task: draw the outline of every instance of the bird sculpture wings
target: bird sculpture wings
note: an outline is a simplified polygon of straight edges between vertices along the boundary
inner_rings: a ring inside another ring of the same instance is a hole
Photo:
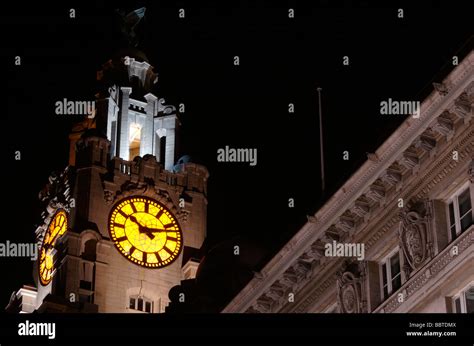
[[[128,13],[122,10],[115,11],[119,14],[120,20],[121,31],[122,33],[128,41],[128,43],[134,47],[138,45],[138,38],[137,34],[135,30],[137,26],[144,17],[146,9],[145,6],[141,8],[137,9]]]

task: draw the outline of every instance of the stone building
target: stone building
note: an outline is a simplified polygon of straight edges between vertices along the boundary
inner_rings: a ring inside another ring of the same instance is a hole
[[[368,154],[368,159],[350,178],[307,222],[296,234],[232,300],[222,311],[227,313],[312,312],[316,313],[337,312],[343,313],[386,312],[474,312],[474,233],[472,204],[474,200],[474,128],[472,119],[474,100],[474,52],[472,52],[440,83],[434,85],[434,91],[422,102],[419,118],[409,116],[375,153]]]
[[[19,312],[164,312],[169,300],[168,291],[183,280],[195,277],[198,263],[194,255],[201,246],[206,235],[207,193],[208,172],[205,167],[185,160],[176,160],[180,122],[175,107],[165,104],[165,100],[152,93],[152,88],[159,79],[143,52],[129,48],[107,62],[97,74],[100,91],[96,96],[94,112],[82,123],[75,126],[70,136],[70,153],[69,164],[63,172],[52,174],[46,187],[39,195],[45,207],[40,224],[36,231],[40,255],[34,266],[35,287],[25,286],[13,294],[7,310]]]

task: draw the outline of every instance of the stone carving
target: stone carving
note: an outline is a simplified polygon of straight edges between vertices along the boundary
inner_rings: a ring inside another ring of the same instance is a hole
[[[443,83],[433,83],[433,86],[436,91],[442,96],[444,96],[448,94],[449,92],[449,88]]]
[[[158,114],[169,115],[174,114],[176,113],[176,109],[175,106],[169,105],[165,105],[165,101],[166,102],[164,98],[160,98],[158,101]]]
[[[107,205],[111,205],[114,202],[115,198],[115,193],[112,191],[108,190],[104,190],[104,198]]]
[[[343,265],[343,269],[337,273],[337,292],[338,304],[342,313],[361,313],[366,312],[366,304],[364,283],[365,281],[365,262],[347,262]]]
[[[430,230],[431,208],[430,202],[426,200],[422,200],[409,204],[399,215],[401,220],[399,230],[399,238],[400,246],[402,250],[404,258],[404,266],[403,268],[407,277],[413,272],[419,269],[431,255],[431,237]]]
[[[366,196],[370,199],[375,203],[376,203],[380,202],[384,197],[385,199],[385,193],[386,191],[382,181],[378,179],[369,187],[369,191],[367,191]]]
[[[368,159],[373,162],[378,163],[380,160],[377,154],[375,153],[366,153]]]
[[[464,92],[456,99],[454,103],[455,105],[455,112],[463,118],[467,118],[467,117],[472,115],[471,112],[472,111],[471,104],[468,94]]]
[[[63,209],[69,213],[74,205],[74,200],[72,196],[70,184],[71,175],[71,170],[69,166],[62,172],[52,172],[48,179],[48,183],[45,186],[39,193],[38,197],[41,202],[45,203],[45,210],[42,214],[42,224],[35,230],[36,238],[36,242],[41,245],[49,223],[50,219],[58,209]]]

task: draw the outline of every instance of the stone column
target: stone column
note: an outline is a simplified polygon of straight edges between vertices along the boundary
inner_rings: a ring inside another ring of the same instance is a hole
[[[175,161],[175,129],[173,128],[170,128],[166,129],[166,135],[165,156],[165,170],[171,171],[174,165]]]
[[[121,87],[121,98],[119,114],[119,120],[117,129],[118,139],[117,141],[118,147],[115,152],[119,153],[119,157],[125,160],[129,160],[129,126],[130,128],[129,119],[129,96],[132,90],[130,87]]]

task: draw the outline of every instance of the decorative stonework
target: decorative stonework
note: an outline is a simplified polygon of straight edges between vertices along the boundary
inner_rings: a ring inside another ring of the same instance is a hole
[[[399,213],[400,220],[399,235],[399,242],[404,258],[404,266],[405,276],[410,277],[411,273],[419,269],[431,256],[432,241],[430,224],[431,218],[431,203],[425,199],[421,201],[412,202]]]
[[[467,132],[465,126],[458,126],[451,114],[455,97],[466,90],[466,82],[472,74],[472,66],[467,59],[467,70],[459,69],[449,77],[449,97],[434,96],[422,105],[421,120],[407,119],[402,131],[397,130],[398,137],[391,136],[374,155],[370,155],[369,161],[347,182],[323,208],[315,214],[316,219],[304,226],[292,241],[292,251],[287,251],[290,246],[286,245],[264,270],[268,275],[268,280],[259,284],[247,286],[224,311],[228,312],[239,311],[239,306],[249,306],[272,287],[272,282],[276,282],[287,273],[285,268],[291,267],[316,244],[324,238],[334,238],[334,229],[341,229],[354,236],[359,236],[360,226],[366,227],[367,221],[376,216],[381,225],[374,233],[363,237],[366,252],[389,232],[399,220],[398,213],[392,206],[383,219],[379,219],[376,213],[395,201],[397,190],[407,187],[403,196],[414,196],[419,200],[426,198],[429,191],[452,171],[466,155],[472,155],[473,147],[472,137],[473,131]],[[329,272],[324,270],[324,266],[334,268],[340,261],[321,257],[309,277],[296,282],[293,288],[307,291],[310,283],[315,282],[308,295],[303,296],[295,307],[286,304],[282,309],[281,300],[272,304],[272,311],[283,311],[306,312],[330,286],[326,285],[330,278],[322,282]],[[424,237],[418,222],[428,215],[422,213],[419,219],[411,214],[404,219],[406,223],[402,231],[407,255],[410,259],[412,275],[417,278],[421,271],[416,272],[412,269],[421,267],[420,261],[426,263],[432,254],[431,247],[430,230],[428,225]],[[338,279],[339,295],[340,302],[346,301],[346,310],[353,310],[353,300],[355,289],[347,289],[346,295],[343,288],[358,278],[351,270],[352,275],[341,273]],[[441,140],[443,136],[456,138],[456,144],[452,143],[459,152],[459,162],[452,160],[451,153],[446,152],[447,140]],[[464,106],[464,111],[467,111],[466,96],[457,99],[458,107]],[[416,245],[420,242],[425,245],[425,252],[420,250]],[[430,171],[419,173],[420,168],[428,166]],[[363,196],[369,201],[368,205],[358,200]],[[355,215],[355,219],[345,218],[348,212]],[[456,132],[462,133],[462,138],[455,137]],[[470,100],[468,113],[473,112]],[[296,250],[302,253],[297,256],[293,255]],[[405,185],[407,181],[411,182],[409,188]],[[436,160],[436,165],[431,165],[432,160]],[[443,152],[443,157],[437,156]],[[465,114],[467,119],[471,115]],[[448,108],[450,113],[445,113]]]
[[[160,98],[158,101],[158,114],[163,115],[169,115],[176,114],[176,110],[175,106],[171,105],[166,105],[165,102],[166,102],[164,98]]]
[[[442,252],[437,255],[427,267],[413,275],[400,289],[399,292],[404,292],[404,300],[405,302],[424,287],[427,282],[433,277],[437,275],[453,261],[464,254],[470,247],[474,245],[474,228],[471,228],[450,244]],[[387,313],[394,312],[401,304],[396,293],[380,305],[374,312],[382,312]],[[455,245],[457,248],[457,255],[453,256],[451,252]]]
[[[442,96],[446,96],[449,92],[449,88],[447,87],[445,83],[433,83],[433,86],[436,91]]]
[[[365,262],[351,262],[353,263],[346,262],[343,267],[342,271],[337,273],[337,292],[338,304],[342,313],[359,313],[366,312],[366,301],[364,285],[365,275]]]
[[[42,222],[36,230],[36,241],[39,247],[42,243],[51,218],[56,212],[59,209],[64,209],[67,213],[71,213],[71,208],[75,207],[75,202],[72,196],[71,186],[70,182],[72,178],[72,172],[71,167],[67,166],[64,171],[60,173],[54,172],[48,177],[48,182],[38,196],[41,202],[45,203],[46,207],[41,216]]]

